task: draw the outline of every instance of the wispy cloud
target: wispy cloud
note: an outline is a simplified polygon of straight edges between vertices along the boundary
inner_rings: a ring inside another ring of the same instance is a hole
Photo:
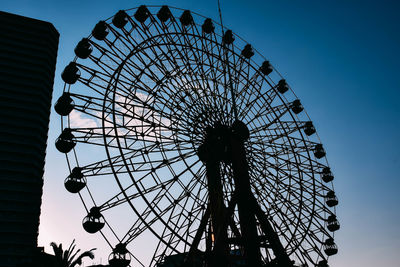
[[[94,128],[99,126],[98,121],[97,119],[89,118],[90,117],[85,117],[85,114],[75,110],[74,110],[70,113],[69,117],[70,121],[70,127],[73,128]]]

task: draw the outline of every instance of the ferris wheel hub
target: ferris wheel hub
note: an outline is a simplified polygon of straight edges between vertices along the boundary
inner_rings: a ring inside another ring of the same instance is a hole
[[[207,127],[205,136],[203,144],[200,145],[198,149],[198,155],[200,159],[204,162],[211,161],[218,162],[223,161],[227,163],[232,161],[231,160],[232,155],[231,150],[230,139],[233,132],[232,128],[217,121],[213,127]]]
[[[232,126],[232,132],[243,141],[247,140],[250,136],[250,132],[246,124],[241,121],[238,120],[234,122]]]

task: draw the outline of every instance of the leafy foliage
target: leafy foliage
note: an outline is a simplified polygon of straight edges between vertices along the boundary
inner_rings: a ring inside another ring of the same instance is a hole
[[[55,255],[56,261],[56,266],[59,267],[73,267],[78,266],[82,264],[82,259],[86,257],[88,257],[92,259],[94,258],[94,254],[93,252],[96,248],[92,248],[91,250],[83,252],[78,256],[81,250],[79,249],[75,251],[76,246],[75,241],[75,239],[74,239],[67,250],[63,251],[62,244],[57,245],[57,244],[53,242],[51,243],[50,244],[53,249]]]

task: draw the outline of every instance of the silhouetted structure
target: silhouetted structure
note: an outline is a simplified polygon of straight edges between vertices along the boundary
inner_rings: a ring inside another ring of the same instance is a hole
[[[37,20],[0,11],[0,266],[15,266],[30,262],[37,245],[38,230],[43,180],[44,164],[53,84],[59,34],[51,23]]]
[[[121,232],[121,238],[106,241],[114,247],[108,261],[111,266],[126,267],[133,261],[141,262],[135,247],[142,242],[131,242],[147,230],[156,236],[150,267],[215,267],[264,267],[327,266],[327,257],[337,253],[338,249],[334,241],[334,232],[341,228],[333,208],[339,203],[332,184],[334,178],[326,159],[326,152],[301,102],[278,71],[247,42],[211,19],[182,9],[141,5],[137,8],[119,11],[113,16],[94,25],[90,35],[77,42],[74,51],[76,56],[64,69],[61,76],[65,84],[63,93],[55,104],[55,110],[61,117],[61,132],[55,143],[56,149],[65,154],[70,171],[64,183],[68,192],[76,194],[85,188],[94,194],[78,194],[88,212],[83,221],[83,229],[92,234],[103,229],[114,236]],[[121,213],[130,206],[135,215],[130,222],[130,227],[116,221],[112,225],[106,221],[111,208]],[[78,153],[90,154],[89,147],[103,147],[106,153],[97,153],[90,164],[78,163]],[[94,176],[113,175],[120,191],[107,190],[104,183]],[[90,125],[80,123],[69,129],[79,117],[90,119]],[[101,195],[103,200],[94,202],[91,195]],[[112,227],[122,227],[115,232]]]

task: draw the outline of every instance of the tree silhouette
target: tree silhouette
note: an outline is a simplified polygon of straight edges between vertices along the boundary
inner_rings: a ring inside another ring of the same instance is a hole
[[[82,259],[86,257],[93,259],[94,255],[93,251],[97,248],[92,248],[91,250],[83,252],[78,256],[76,256],[80,253],[80,249],[74,251],[76,246],[75,243],[75,239],[74,239],[67,250],[63,251],[62,244],[57,245],[56,243],[52,242],[50,244],[52,247],[55,255],[56,267],[74,267],[82,264]]]

